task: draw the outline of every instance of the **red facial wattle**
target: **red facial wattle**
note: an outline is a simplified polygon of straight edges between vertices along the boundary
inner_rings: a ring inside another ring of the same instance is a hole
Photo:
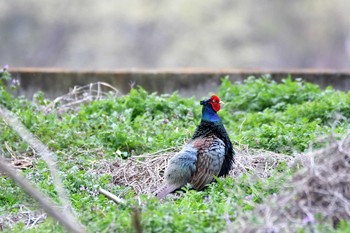
[[[220,102],[220,98],[218,96],[214,95],[210,98],[210,102],[209,102],[211,105],[214,111],[217,112],[221,109]]]

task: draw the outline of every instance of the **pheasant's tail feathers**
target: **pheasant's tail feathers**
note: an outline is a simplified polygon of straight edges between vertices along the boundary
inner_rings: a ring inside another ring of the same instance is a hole
[[[154,194],[157,198],[162,199],[167,195],[179,188],[179,186],[178,185],[170,184],[165,184],[156,191],[155,190]]]

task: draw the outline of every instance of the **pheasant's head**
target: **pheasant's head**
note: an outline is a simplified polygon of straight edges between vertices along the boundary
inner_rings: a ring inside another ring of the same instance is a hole
[[[201,105],[210,107],[216,112],[218,112],[221,108],[222,101],[220,99],[217,95],[212,95],[210,99],[206,100],[202,100],[200,103]]]
[[[220,117],[217,114],[221,107],[221,102],[219,97],[215,95],[212,95],[210,99],[201,101],[200,104],[203,105],[202,114],[202,120],[210,121],[213,122],[220,121]]]

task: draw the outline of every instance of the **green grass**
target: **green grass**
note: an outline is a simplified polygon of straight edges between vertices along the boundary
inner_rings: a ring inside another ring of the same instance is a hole
[[[257,203],[261,203],[270,195],[279,192],[283,183],[291,177],[292,172],[283,163],[269,179],[258,178],[248,173],[240,177],[219,179],[203,192],[197,192],[184,188],[182,198],[175,200],[169,198],[160,203],[156,198],[143,195],[136,197],[133,191],[124,187],[111,186],[109,174],[96,174],[106,160],[112,162],[118,157],[126,158],[130,156],[153,152],[175,146],[180,146],[190,137],[200,119],[201,107],[198,100],[179,97],[177,93],[166,95],[150,94],[140,87],[131,90],[130,94],[120,97],[114,97],[85,104],[77,112],[71,111],[60,116],[53,113],[45,114],[39,108],[50,103],[42,93],[37,95],[37,101],[41,106],[22,98],[14,98],[3,85],[4,77],[10,79],[9,73],[3,72],[0,81],[0,103],[16,114],[28,129],[57,154],[59,169],[73,205],[82,223],[86,225],[91,232],[133,232],[131,218],[134,208],[140,209],[142,226],[146,232],[218,232],[226,229],[226,215],[234,223],[241,213],[252,210]],[[328,88],[324,90],[313,84],[287,78],[281,83],[276,83],[268,77],[255,78],[251,77],[242,83],[232,83],[227,79],[223,79],[218,94],[226,104],[219,113],[235,145],[244,144],[253,147],[291,155],[296,152],[303,152],[319,137],[334,132],[341,134],[350,129],[350,94]],[[0,180],[0,217],[18,211],[18,205],[23,204],[32,209],[38,208],[36,203],[10,180],[1,175]],[[25,170],[23,174],[39,187],[46,194],[56,200],[57,195],[44,160],[35,160],[34,166]],[[28,145],[19,138],[17,134],[2,121],[0,121],[0,151],[7,157],[11,156],[8,146],[20,154],[29,155]],[[49,218],[34,229],[26,229],[23,223],[15,224],[12,229],[7,228],[4,232],[63,232],[63,228]],[[128,202],[128,206],[118,205],[97,193],[98,187],[103,187],[124,198]],[[322,147],[321,143],[315,143],[313,147]]]
[[[342,133],[349,128],[350,110],[350,92],[346,93],[334,90],[330,87],[323,91],[316,85],[299,80],[293,81],[288,78],[279,83],[274,82],[268,77],[264,77],[257,79],[251,77],[242,84],[232,84],[228,79],[224,79],[219,91],[219,94],[224,101],[228,103],[221,114],[226,124],[230,128],[231,138],[241,143],[257,148],[261,148],[277,152],[290,154],[294,152],[305,151],[309,146],[313,142],[321,135],[326,135],[331,132]]]

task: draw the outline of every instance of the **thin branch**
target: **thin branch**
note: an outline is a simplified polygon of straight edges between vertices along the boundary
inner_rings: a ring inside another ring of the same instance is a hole
[[[102,188],[99,188],[99,192],[104,195],[109,199],[113,201],[118,204],[126,204],[125,200],[122,199],[113,194],[106,190]]]
[[[57,191],[58,196],[61,200],[63,205],[71,211],[72,211],[70,202],[59,175],[58,172],[55,159],[56,155],[48,149],[48,147],[44,144],[31,133],[12,112],[8,110],[2,106],[0,106],[0,116],[14,131],[35,150],[36,150],[38,154],[42,156],[42,157],[46,162],[48,166],[52,176],[55,187]]]
[[[48,198],[40,191],[31,184],[27,179],[20,175],[16,173],[16,171],[6,164],[8,163],[3,159],[3,155],[0,155],[0,170],[6,174],[10,178],[16,182],[23,190],[39,203],[44,210],[51,216],[62,224],[68,231],[76,233],[81,233],[85,232],[84,228],[79,223],[74,221],[75,217],[71,213],[66,211],[65,208],[61,209],[55,206],[57,205]]]

